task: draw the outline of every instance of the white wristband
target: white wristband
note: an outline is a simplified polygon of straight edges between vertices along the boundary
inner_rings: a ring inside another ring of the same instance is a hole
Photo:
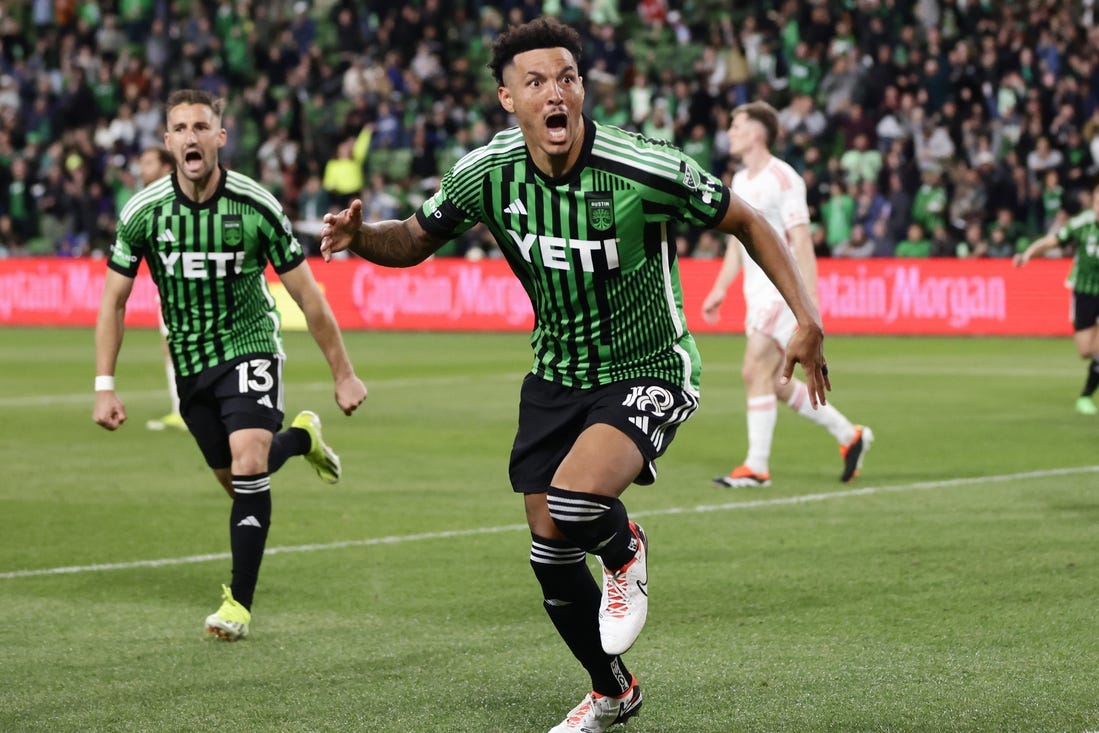
[[[94,388],[96,392],[103,391],[115,391],[115,380],[114,376],[95,376]]]

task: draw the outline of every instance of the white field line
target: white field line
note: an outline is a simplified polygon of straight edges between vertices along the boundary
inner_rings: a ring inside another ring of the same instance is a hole
[[[631,512],[631,517],[642,517],[708,513],[800,504],[853,497],[888,493],[989,484],[1099,472],[1099,465],[1094,465],[986,476],[911,483],[893,486],[881,486],[776,498]],[[509,525],[423,533],[356,540],[267,548],[267,555],[323,551],[485,535],[528,530],[525,524]],[[0,580],[142,568],[171,566],[231,559],[229,552],[171,558],[0,572]]]

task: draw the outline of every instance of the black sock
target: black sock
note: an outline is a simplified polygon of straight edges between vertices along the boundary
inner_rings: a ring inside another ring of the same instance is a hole
[[[532,534],[530,562],[535,575],[541,586],[544,599],[543,605],[556,629],[572,653],[590,675],[593,690],[603,695],[617,696],[629,689],[631,676],[619,656],[609,656],[603,651],[599,633],[598,612],[602,593],[587,567],[584,552],[567,541],[550,540]]]
[[[1099,386],[1099,359],[1093,357],[1089,365],[1085,385],[1081,396],[1090,397],[1094,394]]]
[[[267,472],[249,476],[232,476],[232,482],[235,494],[230,517],[230,534],[232,561],[232,576],[231,589],[234,599],[246,608],[251,608],[270,523],[271,509],[270,481]]]
[[[636,543],[631,549],[630,544],[634,538],[624,505],[616,498],[571,491],[550,487],[547,496],[549,511],[559,529],[577,546],[600,557],[607,568],[616,571],[632,559],[636,550]]]
[[[275,434],[268,458],[268,474],[273,473],[279,470],[291,456],[307,454],[311,447],[311,439],[309,434],[305,429],[292,427]]]

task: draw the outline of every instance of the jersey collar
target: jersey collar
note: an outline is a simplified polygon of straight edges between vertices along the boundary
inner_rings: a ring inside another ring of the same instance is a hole
[[[219,163],[218,167],[219,171],[219,181],[216,189],[213,195],[203,203],[195,203],[187,194],[183,192],[178,179],[178,172],[172,171],[171,178],[173,187],[177,201],[191,209],[200,210],[214,207],[225,191],[227,180],[227,170]]]

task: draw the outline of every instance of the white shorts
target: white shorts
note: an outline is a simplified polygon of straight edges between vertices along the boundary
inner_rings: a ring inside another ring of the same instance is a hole
[[[798,327],[797,321],[792,311],[783,300],[770,300],[760,303],[748,303],[745,321],[745,332],[746,336],[759,333],[772,339],[784,350]]]

